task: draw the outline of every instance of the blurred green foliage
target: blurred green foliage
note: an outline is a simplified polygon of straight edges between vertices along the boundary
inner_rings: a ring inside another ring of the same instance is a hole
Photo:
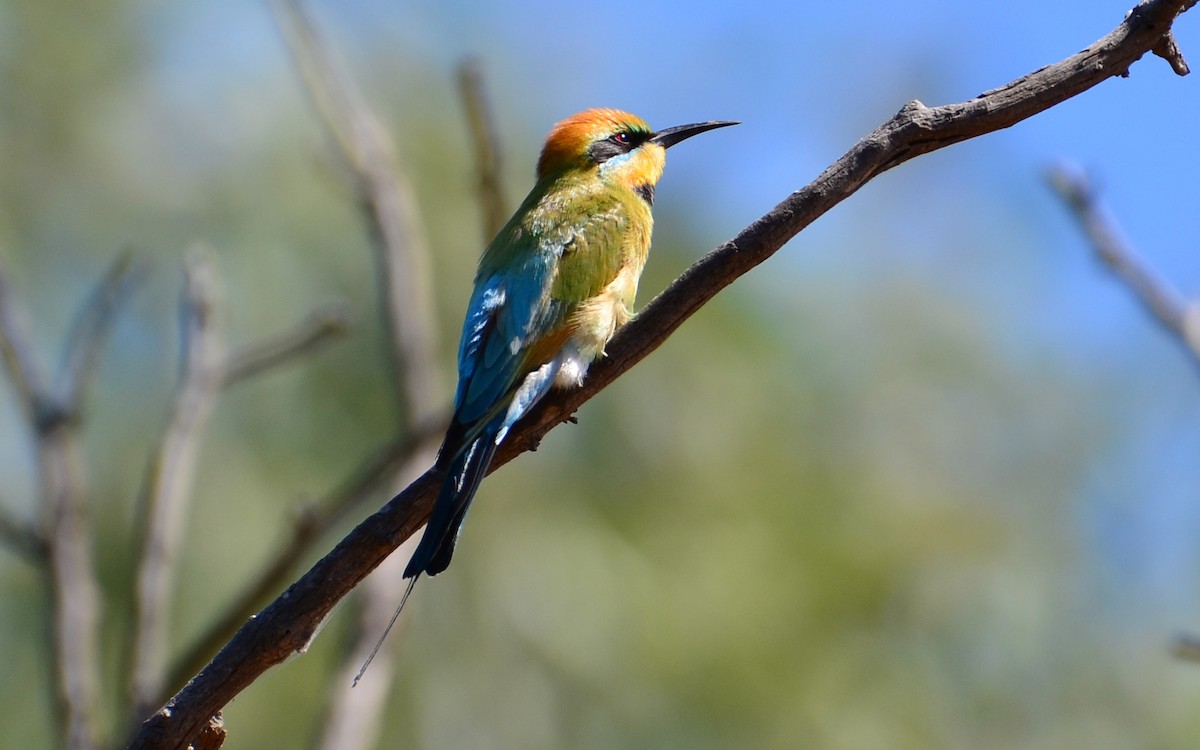
[[[581,410],[579,426],[566,426],[486,482],[453,569],[415,593],[383,736],[385,747],[1174,748],[1200,741],[1195,673],[1120,616],[1122,603],[1101,599],[1077,529],[1076,493],[1091,456],[1109,449],[1117,425],[1093,405],[1106,393],[1085,367],[1033,342],[1014,356],[1005,312],[901,270],[903,259],[929,252],[924,236],[882,268],[857,253],[869,236],[831,238],[848,262],[824,266],[781,258],[714,301],[653,356]],[[323,301],[349,300],[358,318],[354,336],[304,363],[240,386],[222,398],[206,441],[176,599],[174,648],[181,649],[213,619],[284,537],[295,509],[341,479],[394,425],[367,235],[280,49],[243,75],[215,79],[165,64],[143,27],[164,11],[130,0],[99,5],[13,0],[0,9],[0,250],[50,363],[86,291],[118,251],[130,246],[154,268],[119,320],[85,422],[98,562],[104,596],[106,732],[119,735],[119,650],[127,628],[137,498],[148,453],[164,419],[177,357],[176,312],[182,249],[201,240],[219,253],[233,346],[288,326]],[[449,364],[479,244],[467,141],[447,71],[396,56],[354,68],[391,126],[420,197],[431,238],[445,361]],[[45,579],[24,560],[0,552],[0,721],[7,747],[54,748]],[[331,680],[349,630],[339,611],[308,654],[268,673],[227,708],[228,748],[309,747],[328,692],[350,687]],[[28,437],[7,393],[0,397],[0,501],[16,517],[35,518]],[[720,238],[675,207],[662,215],[643,294],[647,297]],[[513,195],[525,189],[539,133],[531,124],[502,122]],[[714,176],[710,187],[688,189],[711,212],[734,187]],[[865,205],[901,201],[905,184],[897,184]],[[1008,226],[1013,240],[1037,228]]]

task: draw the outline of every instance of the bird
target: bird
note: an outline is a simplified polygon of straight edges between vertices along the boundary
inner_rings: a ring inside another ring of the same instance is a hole
[[[436,576],[449,566],[466,516],[496,451],[508,433],[553,387],[579,387],[591,363],[602,355],[614,332],[631,319],[638,283],[650,249],[655,187],[664,170],[666,150],[681,141],[710,130],[740,124],[733,121],[707,121],[654,130],[640,117],[615,108],[586,109],[557,123],[547,137],[538,160],[534,187],[481,255],[463,324],[458,351],[458,379],[452,417],[433,467],[444,478],[425,530],[402,576],[409,581],[397,610],[353,681],[357,684],[399,617],[420,575]]]
[[[467,512],[497,449],[513,426],[554,387],[578,387],[617,329],[631,319],[638,283],[650,249],[655,186],[664,171],[666,148],[706,131],[738,124],[731,121],[706,121],[653,131],[642,118],[617,109],[599,108],[583,111],[557,123],[547,137],[536,166],[536,185],[481,255],[461,333],[453,415],[434,465],[445,476],[423,535],[404,572],[404,578],[438,575],[450,564]]]

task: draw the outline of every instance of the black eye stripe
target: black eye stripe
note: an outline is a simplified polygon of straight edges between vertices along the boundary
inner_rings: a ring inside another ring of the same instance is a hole
[[[607,137],[592,143],[588,150],[588,155],[595,164],[600,164],[614,157],[631,151],[650,139],[651,134],[644,131],[631,129],[619,131]]]
[[[611,137],[622,144],[626,145],[631,149],[641,145],[651,137],[650,133],[640,130],[626,130],[615,134]]]

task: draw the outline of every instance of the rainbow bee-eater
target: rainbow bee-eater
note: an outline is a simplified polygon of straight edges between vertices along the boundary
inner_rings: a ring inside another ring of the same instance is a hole
[[[423,536],[404,573],[405,578],[439,574],[449,565],[468,509],[500,443],[512,427],[553,387],[580,386],[590,363],[602,355],[613,333],[631,318],[639,280],[651,245],[653,191],[664,169],[666,148],[694,135],[737,123],[710,121],[654,131],[639,117],[613,109],[590,109],[558,123],[549,134],[538,161],[534,188],[481,256],[457,351],[459,376],[453,416],[435,465],[445,477]]]

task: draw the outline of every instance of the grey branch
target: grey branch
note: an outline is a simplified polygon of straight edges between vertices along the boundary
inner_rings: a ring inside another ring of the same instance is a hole
[[[385,313],[384,320],[393,342],[391,352],[400,403],[410,422],[420,423],[435,414],[441,379],[436,367],[436,338],[426,242],[412,187],[400,168],[396,151],[388,133],[368,106],[351,78],[344,74],[295,0],[275,0],[272,4],[280,28],[313,103],[354,181],[358,202],[364,212],[375,246]]]
[[[485,88],[482,68],[478,60],[472,58],[463,61],[458,68],[458,83],[475,156],[479,202],[481,210],[483,242],[488,244],[504,225],[509,214],[509,202],[503,189],[501,155],[498,136]]]
[[[131,698],[136,716],[146,715],[156,705],[163,688],[172,583],[205,429],[225,373],[220,306],[220,283],[211,250],[195,246],[185,257],[185,287],[181,309],[181,371],[169,419],[150,465],[147,484],[143,541],[134,596],[134,621],[129,672]]]
[[[87,519],[84,460],[80,433],[74,426],[64,422],[57,422],[37,435],[37,451],[43,509],[48,525],[45,535],[48,541],[54,610],[56,655],[58,660],[61,708],[66,720],[67,746],[74,750],[94,747],[96,742],[99,669],[96,639],[100,600],[92,567],[92,542]]]
[[[164,686],[176,687],[202,665],[248,616],[284,583],[294,564],[328,526],[337,523],[356,500],[369,494],[365,488],[350,495],[338,494],[318,505],[316,510],[302,514],[295,523],[291,540],[222,617],[188,648],[163,676],[161,657],[155,657],[155,666],[145,661],[130,665],[131,696],[137,695],[142,709],[148,711],[165,699]],[[218,351],[212,351],[203,376],[204,399],[214,400],[218,394],[206,392],[214,387],[223,390],[313,354],[350,330],[351,316],[347,305],[336,303],[314,311],[293,328],[261,339],[218,363]],[[204,424],[191,417],[182,420],[180,410],[185,402],[195,407],[196,399],[183,397],[185,389],[195,392],[200,385],[201,373],[196,369],[189,378],[187,362],[196,362],[185,351],[206,349],[197,342],[206,337],[219,338],[219,330],[191,338],[195,345],[185,345],[184,370],[176,395],[173,415],[152,462],[148,484],[160,492],[167,486],[160,477],[164,465],[179,465],[178,459],[169,459],[166,453],[178,455],[181,450],[196,451],[201,440]],[[170,580],[165,577],[152,584],[148,578],[145,594],[165,608],[151,615],[146,627],[161,629],[167,601],[155,598],[152,590],[165,592]],[[181,423],[190,425],[183,433],[186,439],[175,438],[169,446],[167,434],[176,434]],[[397,461],[404,456],[405,447],[392,456]],[[374,469],[380,462],[373,457],[367,466]],[[174,492],[191,492],[187,487],[175,487]],[[185,320],[200,321],[198,317],[185,314]],[[200,404],[207,411],[214,404]],[[134,649],[131,660],[140,658]],[[206,282],[200,281],[201,296]],[[133,688],[135,679],[142,687]],[[196,302],[185,300],[185,307]],[[183,509],[172,513],[183,515]]]
[[[83,409],[87,389],[94,377],[100,356],[114,317],[144,274],[145,266],[135,261],[132,252],[127,251],[119,255],[97,287],[90,300],[77,317],[64,356],[58,379],[57,402],[65,413],[73,418],[77,417]]]
[[[296,564],[322,534],[345,519],[351,511],[365,501],[376,498],[390,487],[394,478],[414,462],[414,457],[436,448],[445,427],[445,419],[441,418],[391,440],[356,468],[350,475],[304,512],[300,513],[292,525],[289,537],[259,574],[243,591],[225,613],[212,624],[171,670],[170,684],[181,684],[203,666],[225,641],[232,636],[244,622],[269,600],[287,580]]]
[[[36,425],[46,420],[42,411],[48,408],[46,403],[50,400],[49,379],[32,345],[27,314],[14,298],[7,275],[0,267],[0,355],[20,406],[30,424]]]
[[[1180,292],[1153,270],[1123,237],[1115,221],[1100,205],[1094,186],[1084,175],[1060,166],[1051,169],[1048,175],[1048,182],[1064,202],[1080,225],[1097,256],[1132,292],[1158,322],[1182,342],[1196,359],[1200,361],[1200,311],[1194,304],[1190,305]]]
[[[41,421],[38,415],[41,411],[46,379],[29,342],[28,323],[24,312],[13,297],[6,275],[0,267],[0,356],[22,411],[32,426]],[[48,556],[48,544],[44,536],[35,528],[11,516],[0,505],[0,539],[12,549],[34,562],[45,562]],[[31,431],[36,432],[36,426]]]
[[[294,328],[259,341],[231,355],[225,366],[221,386],[227,388],[235,384],[314,353],[333,341],[349,332],[353,320],[349,310],[345,304],[334,304],[315,311]]]
[[[705,255],[640,312],[610,343],[606,358],[596,364],[580,389],[552,393],[508,435],[493,468],[536,446],[546,432],[569,418],[580,406],[660,345],[673,331],[727,285],[772,256],[791,238],[879,174],[919,155],[1016,124],[1114,76],[1126,75],[1131,65],[1158,44],[1180,12],[1194,4],[1195,0],[1148,0],[1135,8],[1113,32],[1079,53],[969,101],[931,108],[914,101],[854,146],[810,184],[791,195],[728,242]],[[431,469],[356,528],[258,616],[244,624],[219,654],[157,713],[146,720],[130,747],[182,749],[204,728],[211,717],[267,669],[304,650],[333,607],[376,566],[423,524],[431,509],[440,478]]]
[[[92,544],[87,523],[84,461],[78,425],[53,398],[49,380],[31,343],[26,315],[13,296],[6,275],[0,267],[0,353],[32,435],[38,471],[39,507],[43,529],[36,538],[43,540],[52,598],[52,625],[55,661],[56,704],[66,746],[80,750],[96,747],[99,668],[96,639],[99,599],[92,568]]]
[[[297,2],[280,0],[273,7],[310,96],[354,179],[359,201],[372,238],[379,275],[383,318],[390,335],[389,354],[405,429],[412,432],[439,414],[442,376],[438,364],[428,251],[411,184],[400,165],[395,146],[350,76],[344,74]],[[328,709],[326,740],[341,748],[367,746],[378,721],[391,674],[388,670],[373,689],[338,695]],[[364,590],[363,613],[369,614],[399,599],[401,577],[383,578]],[[414,456],[420,463],[387,478],[396,483],[411,481],[432,458],[435,447],[423,445]],[[375,637],[364,628],[363,638],[368,641]],[[361,649],[355,647],[348,655],[353,660]]]
[[[1152,50],[1153,53],[1167,61],[1177,75],[1186,75],[1190,73],[1190,68],[1184,59],[1174,36],[1173,31],[1169,31]]]
[[[399,161],[393,142],[350,76],[344,73],[296,1],[280,0],[273,7],[310,96],[352,175],[374,245],[380,280],[383,318],[390,335],[389,353],[405,428],[411,431],[438,415],[443,377],[438,364],[428,251],[412,187]],[[381,688],[342,696],[330,708],[330,728],[348,726],[358,730],[353,736],[344,732],[334,735],[340,747],[365,746],[379,717]],[[382,580],[364,593],[369,598],[398,599],[399,590],[391,591],[391,581]],[[409,468],[392,481],[409,481],[420,471]],[[432,460],[432,451],[426,448],[416,455],[423,461]],[[363,610],[370,613],[382,603],[366,603]]]

